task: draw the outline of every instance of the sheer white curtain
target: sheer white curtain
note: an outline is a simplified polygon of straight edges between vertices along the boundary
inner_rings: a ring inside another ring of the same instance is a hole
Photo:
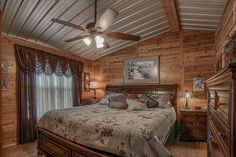
[[[72,77],[67,77],[63,75],[61,76],[56,76],[55,74],[49,75],[47,75],[44,73],[40,74],[36,74],[36,100],[37,120],[39,120],[45,112],[55,109],[57,109],[68,108],[73,107],[72,90]]]

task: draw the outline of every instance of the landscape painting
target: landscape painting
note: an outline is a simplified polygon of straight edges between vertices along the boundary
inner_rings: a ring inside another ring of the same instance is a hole
[[[148,57],[144,58],[132,58],[124,59],[124,83],[159,83],[159,57]]]

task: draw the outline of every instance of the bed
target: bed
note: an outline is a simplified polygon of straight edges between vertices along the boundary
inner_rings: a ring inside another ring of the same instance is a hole
[[[175,137],[176,122],[175,124],[176,100],[176,85],[106,85],[106,92],[121,92],[133,94],[137,94],[153,92],[165,94],[169,94],[171,97],[171,103],[173,107],[148,109],[144,111],[135,111],[129,112],[125,110],[116,109],[112,109],[105,105],[96,104],[78,107],[70,109],[56,110],[46,113],[37,124],[38,146],[38,152],[47,156],[64,157],[101,157],[122,156],[137,157],[148,156],[152,157],[156,156],[165,157],[172,156],[164,146],[164,145],[170,134],[171,130],[173,131],[172,136]]]

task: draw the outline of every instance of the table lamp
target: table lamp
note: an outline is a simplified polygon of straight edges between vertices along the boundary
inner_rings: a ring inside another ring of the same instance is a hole
[[[89,88],[92,90],[94,90],[94,99],[96,99],[96,89],[98,89],[99,85],[97,81],[93,80],[95,81],[91,81],[90,84]]]
[[[193,96],[192,92],[190,92],[187,90],[183,92],[182,97],[185,98],[185,102],[186,102],[184,109],[189,110],[190,108],[188,105],[188,100],[189,98],[193,98]]]

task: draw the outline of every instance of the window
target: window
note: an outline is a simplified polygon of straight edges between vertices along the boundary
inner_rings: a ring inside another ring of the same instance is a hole
[[[64,75],[60,76],[54,75],[56,74],[47,75],[44,73],[40,73],[42,74],[36,74],[36,98],[36,102],[37,120],[39,120],[45,112],[55,109],[57,109],[68,108],[73,107],[72,90],[72,77],[67,77]]]

